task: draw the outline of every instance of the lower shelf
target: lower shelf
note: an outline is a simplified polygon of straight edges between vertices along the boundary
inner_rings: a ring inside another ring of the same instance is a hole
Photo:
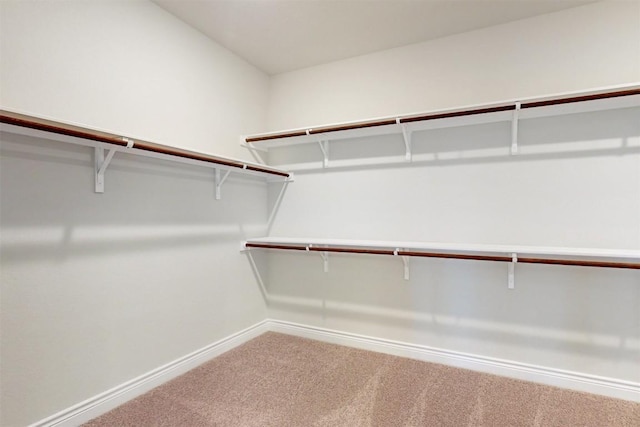
[[[640,269],[640,250],[595,249],[591,248],[536,247],[524,246],[446,244],[441,243],[381,241],[322,239],[285,238],[267,237],[247,240],[244,245],[246,249],[271,249],[329,253],[348,253],[413,257],[444,258],[519,263],[547,264],[612,268]]]

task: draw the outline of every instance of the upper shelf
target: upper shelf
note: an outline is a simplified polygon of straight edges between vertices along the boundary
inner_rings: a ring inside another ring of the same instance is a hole
[[[112,149],[150,157],[157,157],[170,160],[178,160],[184,163],[191,163],[247,173],[263,174],[287,178],[291,176],[289,172],[254,163],[203,153],[187,150],[146,141],[138,140],[119,135],[70,124],[4,110],[0,110],[0,123],[4,124],[3,131],[49,137],[53,134],[64,136],[56,139],[66,142],[102,148]]]
[[[410,132],[446,127],[514,120],[514,144],[517,140],[517,120],[522,119],[542,117],[640,106],[640,84],[604,88],[582,92],[576,92],[533,98],[529,98],[443,110],[431,111],[418,114],[389,117],[308,128],[245,136],[243,145],[248,148],[262,149],[297,144],[301,144],[385,134],[402,133],[407,145],[407,160],[410,160]]]
[[[95,147],[94,166],[95,193],[104,193],[105,173],[115,153],[120,151],[147,157],[151,157],[214,168],[215,174],[216,199],[221,199],[221,188],[231,171],[264,176],[274,176],[288,181],[292,179],[292,175],[286,171],[262,165],[224,157],[177,148],[146,141],[138,140],[102,131],[4,110],[0,110],[0,121],[3,131],[61,141],[81,145]]]

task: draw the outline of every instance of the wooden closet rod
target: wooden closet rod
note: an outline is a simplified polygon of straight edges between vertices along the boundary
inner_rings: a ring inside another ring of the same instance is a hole
[[[357,129],[416,122],[457,117],[516,110],[515,102],[511,102],[486,107],[419,115],[375,120],[321,127],[310,129],[302,129],[285,132],[260,135],[244,138],[247,143],[319,134]],[[522,109],[556,105],[579,102],[613,98],[640,94],[640,88],[605,92],[593,94],[567,97],[552,98],[535,101],[523,102],[520,108]]]
[[[0,109],[0,123],[12,125],[58,134],[129,148],[178,157],[247,170],[285,177],[290,177],[289,173],[275,169],[261,166],[243,163],[239,161],[211,155],[145,141],[136,140],[113,134],[59,122],[7,111]]]
[[[492,255],[479,255],[456,253],[426,252],[416,251],[385,249],[374,249],[345,247],[288,245],[280,244],[258,243],[248,242],[244,245],[248,248],[274,249],[303,251],[348,253],[382,255],[403,256],[438,258],[490,261],[505,262],[513,262],[512,256]],[[636,269],[640,269],[640,263],[587,260],[562,259],[550,258],[523,257],[518,256],[517,263],[581,266],[609,268]]]

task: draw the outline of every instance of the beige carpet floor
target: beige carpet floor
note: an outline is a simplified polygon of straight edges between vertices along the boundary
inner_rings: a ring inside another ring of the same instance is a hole
[[[270,332],[260,336],[141,396],[86,424],[86,426],[323,426],[489,426],[493,427],[522,426],[549,426],[640,427],[640,404],[581,393],[455,368],[334,345]]]

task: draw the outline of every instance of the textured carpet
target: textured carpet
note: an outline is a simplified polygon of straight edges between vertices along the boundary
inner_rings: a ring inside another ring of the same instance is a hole
[[[145,394],[84,425],[93,427],[104,426],[385,426],[553,426],[640,427],[640,404],[582,393],[434,364],[349,348],[270,332],[256,338]]]

